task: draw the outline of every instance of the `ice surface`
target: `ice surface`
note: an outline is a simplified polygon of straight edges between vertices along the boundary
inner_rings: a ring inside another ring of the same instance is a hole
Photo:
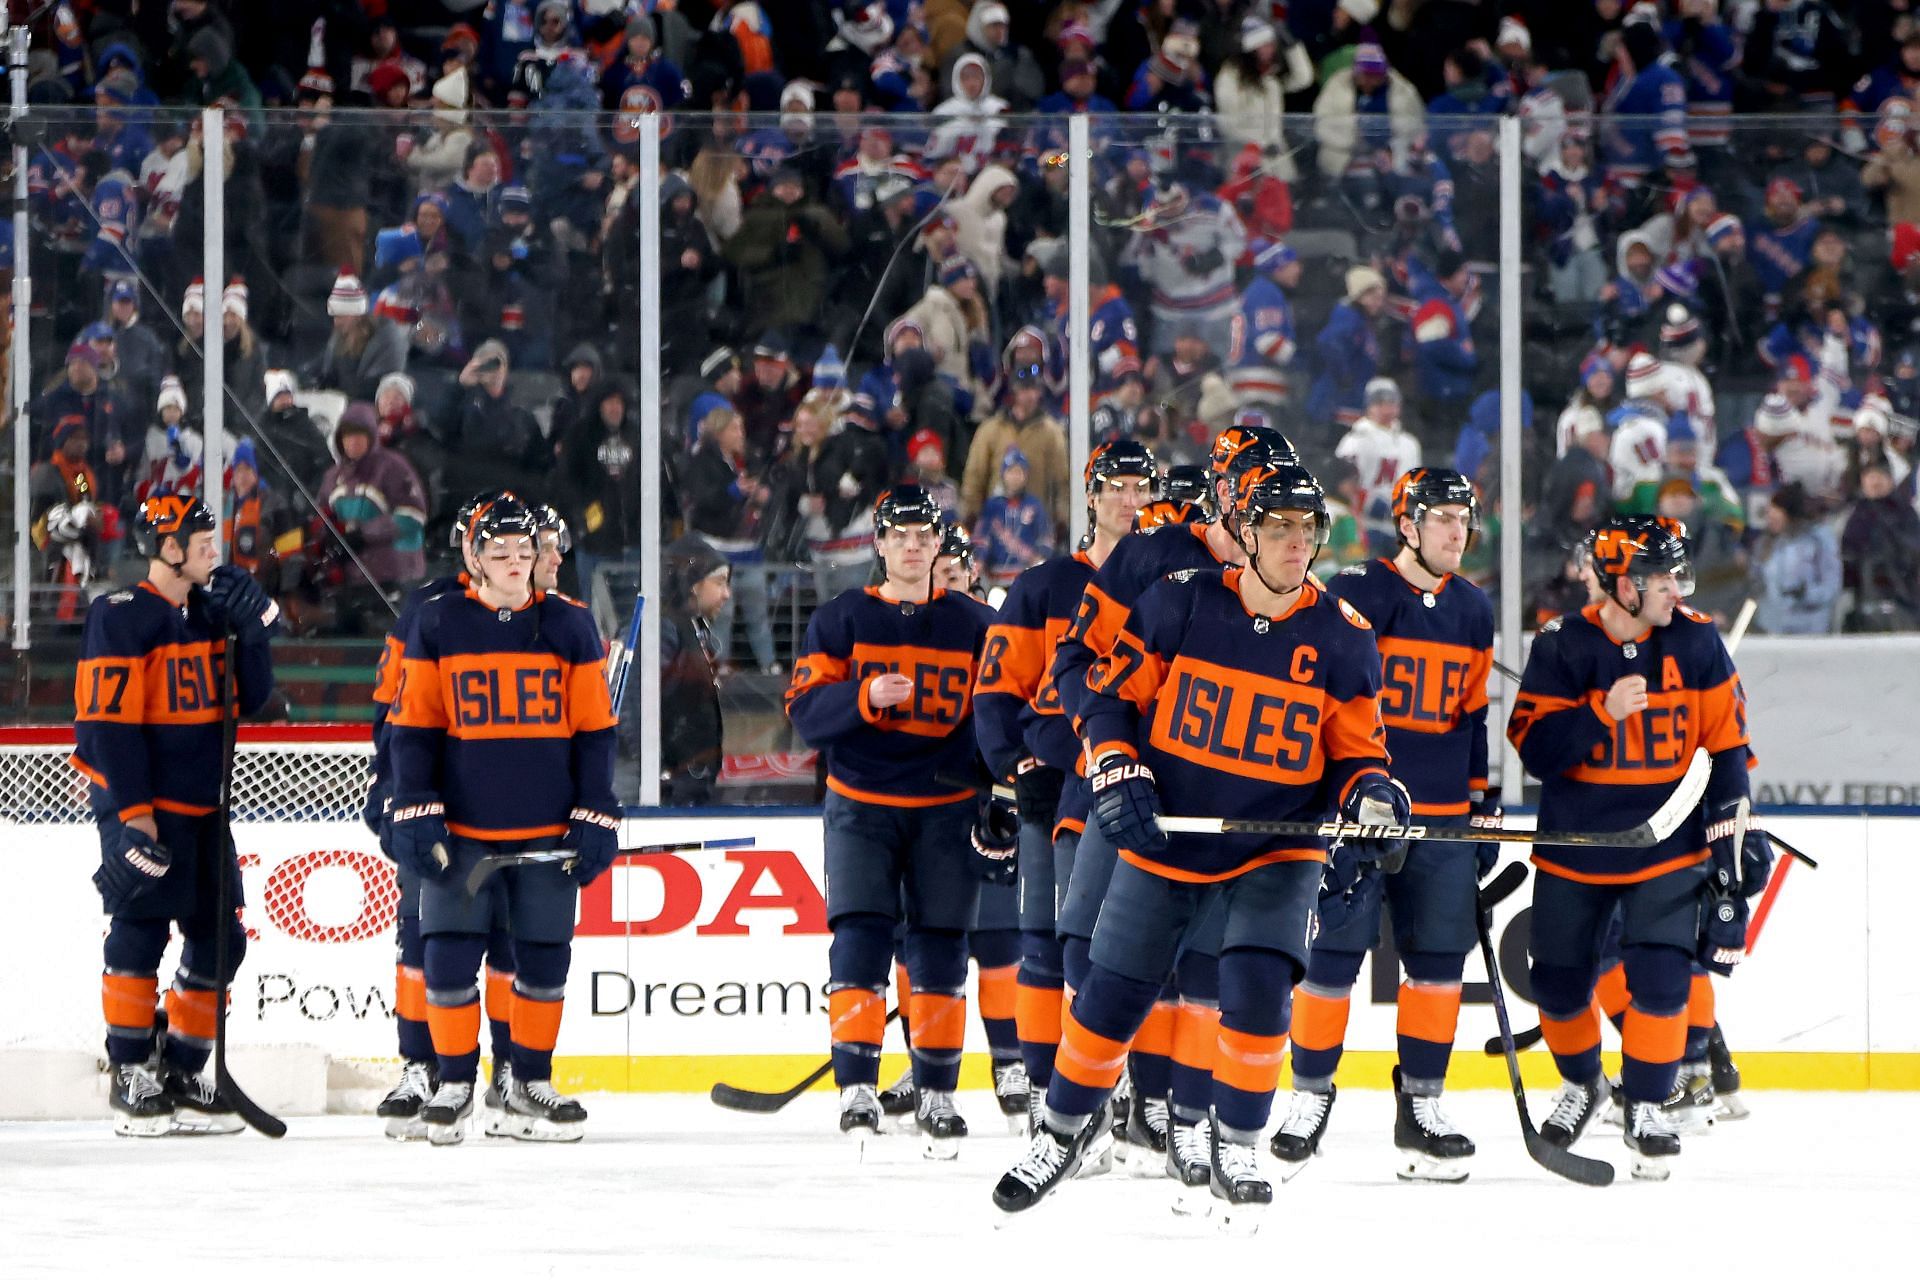
[[[1617,1130],[1596,1129],[1579,1149],[1614,1161],[1622,1180],[1604,1190],[1560,1182],[1525,1158],[1509,1095],[1489,1090],[1449,1095],[1449,1113],[1480,1145],[1471,1180],[1459,1186],[1397,1184],[1392,1174],[1391,1096],[1361,1090],[1341,1094],[1323,1156],[1278,1195],[1261,1234],[1244,1240],[1172,1215],[1172,1183],[1117,1174],[1071,1184],[1034,1212],[1006,1223],[990,1207],[988,1188],[1019,1151],[987,1093],[960,1098],[975,1131],[954,1164],[923,1161],[916,1137],[890,1135],[869,1146],[864,1164],[835,1130],[833,1096],[815,1092],[773,1117],[724,1113],[699,1096],[589,1096],[589,1137],[578,1146],[533,1145],[475,1137],[451,1150],[387,1141],[372,1117],[296,1118],[280,1143],[251,1135],[153,1140],[116,1138],[104,1122],[0,1124],[0,1276],[128,1275],[493,1277],[811,1275],[1028,1279],[1071,1267],[1070,1276],[1179,1277],[1261,1280],[1277,1277],[1610,1276],[1744,1280],[1792,1273],[1800,1280],[1852,1280],[1914,1274],[1920,1233],[1920,1095],[1745,1093],[1754,1115],[1689,1140],[1667,1184],[1632,1183]]]

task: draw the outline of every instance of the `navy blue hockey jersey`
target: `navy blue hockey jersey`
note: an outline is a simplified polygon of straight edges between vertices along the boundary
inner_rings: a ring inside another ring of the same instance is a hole
[[[900,807],[924,807],[972,798],[973,789],[959,790],[943,779],[972,778],[978,767],[971,701],[978,661],[995,614],[988,606],[963,594],[936,589],[925,604],[887,601],[876,586],[843,593],[815,611],[786,694],[786,714],[802,738],[825,754],[828,788],[853,800]],[[873,678],[890,673],[908,676],[914,683],[913,697],[888,709],[873,706],[868,697]]]
[[[1071,772],[1078,756],[1078,742],[1063,711],[1051,670],[1056,650],[1078,610],[1085,589],[1095,570],[1085,551],[1054,558],[1027,570],[1013,583],[987,636],[974,691],[975,726],[982,756],[996,777],[1009,778],[1022,756],[1033,756],[1049,767]]]
[[[1490,601],[1477,586],[1455,575],[1446,576],[1432,593],[1410,584],[1389,559],[1354,564],[1331,579],[1327,590],[1352,604],[1372,625],[1382,664],[1381,707],[1395,778],[1407,787],[1416,816],[1459,816],[1469,813],[1469,793],[1488,786],[1487,685],[1491,668],[1494,619]]]

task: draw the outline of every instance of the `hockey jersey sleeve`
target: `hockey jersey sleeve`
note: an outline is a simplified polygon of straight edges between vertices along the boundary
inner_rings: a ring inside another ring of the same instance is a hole
[[[1128,543],[1125,539],[1086,587],[1075,618],[1056,647],[1052,675],[1064,711],[1077,733],[1083,733],[1083,706],[1090,686],[1091,670],[1097,660],[1109,652],[1120,635],[1130,610],[1116,581],[1125,563],[1121,553]]]
[[[570,619],[561,653],[566,665],[564,672],[565,702],[571,739],[571,758],[575,805],[601,813],[618,813],[619,806],[614,787],[617,719],[614,714],[604,666],[604,653],[599,633],[584,605],[568,604],[564,616]]]
[[[1335,605],[1343,620],[1343,629],[1336,633],[1342,642],[1318,660],[1331,665],[1325,677],[1326,702],[1321,723],[1321,742],[1326,762],[1324,775],[1325,793],[1333,808],[1343,806],[1357,783],[1367,776],[1390,776],[1385,724],[1381,706],[1382,670],[1377,642],[1371,627],[1361,615],[1336,598]]]
[[[1129,614],[1105,653],[1088,667],[1081,703],[1081,733],[1090,761],[1097,762],[1115,753],[1138,759],[1142,718],[1149,715],[1177,655],[1189,613],[1177,585],[1165,579],[1140,596],[1139,607]]]
[[[1699,745],[1709,752],[1713,763],[1704,799],[1709,811],[1750,795],[1749,771],[1754,759],[1749,743],[1745,692],[1717,628],[1703,616],[1686,609],[1687,620],[1697,622],[1698,642],[1708,649],[1702,664],[1705,674],[1699,696]]]
[[[437,614],[424,610],[414,620],[402,645],[402,656],[389,723],[389,740],[393,774],[392,789],[396,806],[432,802],[440,797],[439,767],[450,721],[439,669]]]
[[[996,778],[1010,778],[1025,752],[1022,725],[1022,713],[1046,677],[1046,599],[1042,575],[1029,571],[1015,580],[993,625],[988,629],[973,696],[974,728],[981,755]]]
[[[136,610],[114,607],[103,601],[89,609],[75,679],[76,755],[88,761],[122,820],[151,815],[154,789],[142,714],[148,703],[146,652],[150,648]]]
[[[1613,721],[1604,709],[1606,691],[1586,689],[1573,671],[1564,648],[1564,636],[1552,622],[1538,634],[1526,666],[1507,729],[1507,736],[1519,752],[1527,771],[1542,779],[1556,776],[1576,766],[1599,741],[1612,735]]]
[[[878,723],[880,713],[866,697],[870,681],[855,680],[852,659],[852,639],[844,611],[830,606],[817,611],[809,623],[801,654],[795,661],[791,681],[784,697],[787,717],[805,741],[816,747],[845,738],[864,726]]]

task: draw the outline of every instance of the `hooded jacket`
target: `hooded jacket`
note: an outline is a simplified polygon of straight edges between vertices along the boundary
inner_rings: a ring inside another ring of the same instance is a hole
[[[1001,126],[995,118],[1008,111],[1008,101],[993,94],[993,73],[987,59],[976,53],[966,53],[955,61],[950,78],[951,96],[935,107],[933,114],[941,120],[934,130],[926,150],[929,159],[958,156],[968,173],[977,173],[990,156]],[[978,96],[968,96],[961,87],[961,73],[970,67],[978,69],[986,79]]]
[[[417,473],[401,454],[379,444],[370,406],[350,405],[333,434],[333,446],[339,460],[329,469],[316,492],[347,536],[357,556],[382,589],[417,582],[425,575],[424,536],[427,506],[426,490]],[[348,461],[340,447],[343,434],[349,430],[365,431],[369,439],[369,450],[357,461]]]

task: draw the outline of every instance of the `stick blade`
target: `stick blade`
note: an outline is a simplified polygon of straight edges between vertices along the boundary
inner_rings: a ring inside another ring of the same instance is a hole
[[[743,1089],[721,1082],[715,1082],[710,1091],[710,1098],[712,1102],[726,1109],[757,1114],[770,1114],[780,1110],[798,1094],[794,1091],[779,1093],[765,1093]]]
[[[1515,892],[1526,879],[1527,869],[1524,863],[1512,862],[1504,867],[1478,891],[1478,906],[1480,911],[1486,912]]]
[[[1606,1161],[1579,1155],[1569,1150],[1554,1145],[1530,1127],[1524,1137],[1528,1154],[1537,1164],[1558,1176],[1581,1185],[1600,1187],[1610,1185],[1617,1175],[1614,1167]]]
[[[244,1123],[267,1138],[276,1139],[283,1137],[288,1130],[284,1121],[268,1112],[251,1099],[228,1075],[223,1056],[216,1064],[215,1082],[217,1094],[231,1106]]]
[[[1711,771],[1711,757],[1704,748],[1696,748],[1687,770],[1673,792],[1648,820],[1644,827],[1651,832],[1650,844],[1664,840],[1680,827],[1699,806],[1707,786]]]

